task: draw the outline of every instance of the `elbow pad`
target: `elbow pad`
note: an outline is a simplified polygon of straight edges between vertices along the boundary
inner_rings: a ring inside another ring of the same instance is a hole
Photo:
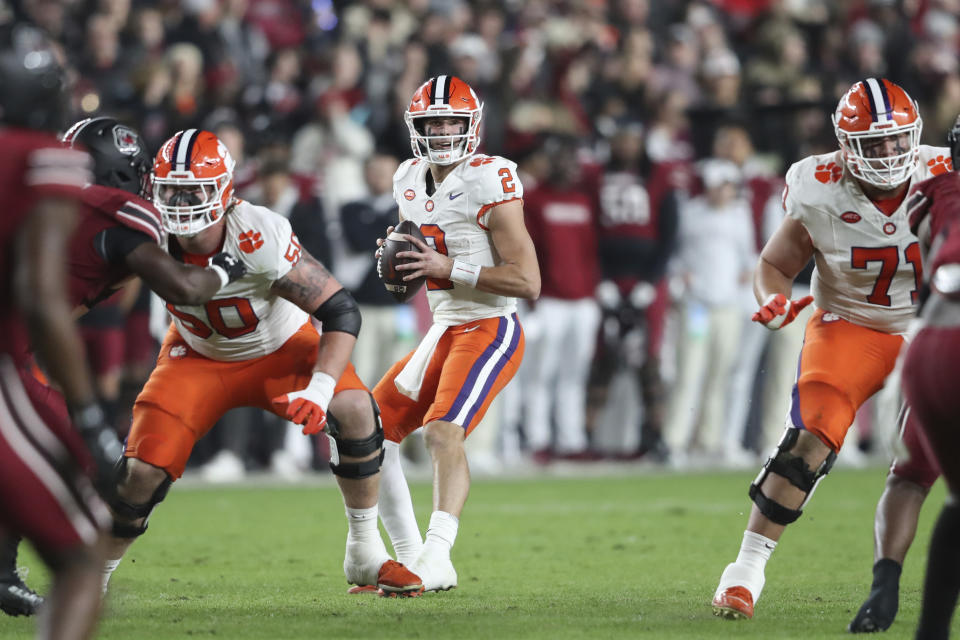
[[[313,312],[313,316],[321,322],[323,331],[328,332],[338,331],[348,333],[356,337],[359,333],[361,326],[361,315],[356,302],[350,293],[345,289],[341,289],[322,304]]]

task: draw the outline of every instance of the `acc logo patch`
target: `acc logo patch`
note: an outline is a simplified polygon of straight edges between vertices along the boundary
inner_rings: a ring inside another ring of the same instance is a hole
[[[405,190],[403,195],[408,201],[412,201],[415,197],[415,193],[413,189],[409,189]]]
[[[883,231],[888,235],[892,235],[896,232],[897,228],[895,224],[891,222],[886,222],[883,227]]]
[[[239,242],[238,243],[240,250],[246,253],[252,253],[264,245],[264,241],[260,233],[250,230],[240,234],[238,237]]]
[[[855,223],[861,221],[861,216],[857,213],[853,211],[846,211],[840,216],[843,221],[849,223]]]
[[[425,210],[428,212],[432,212],[435,206],[433,201],[431,200],[427,200],[425,204]]]
[[[182,344],[176,344],[171,347],[169,351],[169,357],[173,359],[179,359],[185,357],[187,354],[187,347]]]

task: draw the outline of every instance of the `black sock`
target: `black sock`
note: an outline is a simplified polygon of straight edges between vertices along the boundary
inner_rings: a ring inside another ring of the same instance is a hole
[[[0,538],[0,580],[15,574],[18,549],[21,538],[15,535],[7,535]]]
[[[874,577],[871,589],[882,587],[894,586],[898,591],[900,577],[902,572],[902,566],[892,559],[884,558],[875,563],[873,570]]]
[[[943,507],[932,534],[928,557],[920,619],[916,635],[917,640],[944,640],[949,637],[950,625],[960,590],[960,505],[948,504]]]

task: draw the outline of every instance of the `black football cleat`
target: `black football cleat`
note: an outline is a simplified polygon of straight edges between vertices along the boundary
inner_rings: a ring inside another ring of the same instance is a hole
[[[9,575],[0,576],[0,610],[11,616],[33,616],[44,603],[44,598],[29,588],[17,574]]]

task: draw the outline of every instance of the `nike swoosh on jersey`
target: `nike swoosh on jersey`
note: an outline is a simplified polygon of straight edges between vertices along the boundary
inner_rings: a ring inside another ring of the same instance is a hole
[[[463,333],[470,332],[475,330],[479,328],[479,325],[474,326],[469,328],[465,328],[463,331]]]
[[[461,193],[454,194],[450,194],[449,197],[450,200],[453,200],[457,198],[462,195],[463,195],[463,192],[459,192]]]

